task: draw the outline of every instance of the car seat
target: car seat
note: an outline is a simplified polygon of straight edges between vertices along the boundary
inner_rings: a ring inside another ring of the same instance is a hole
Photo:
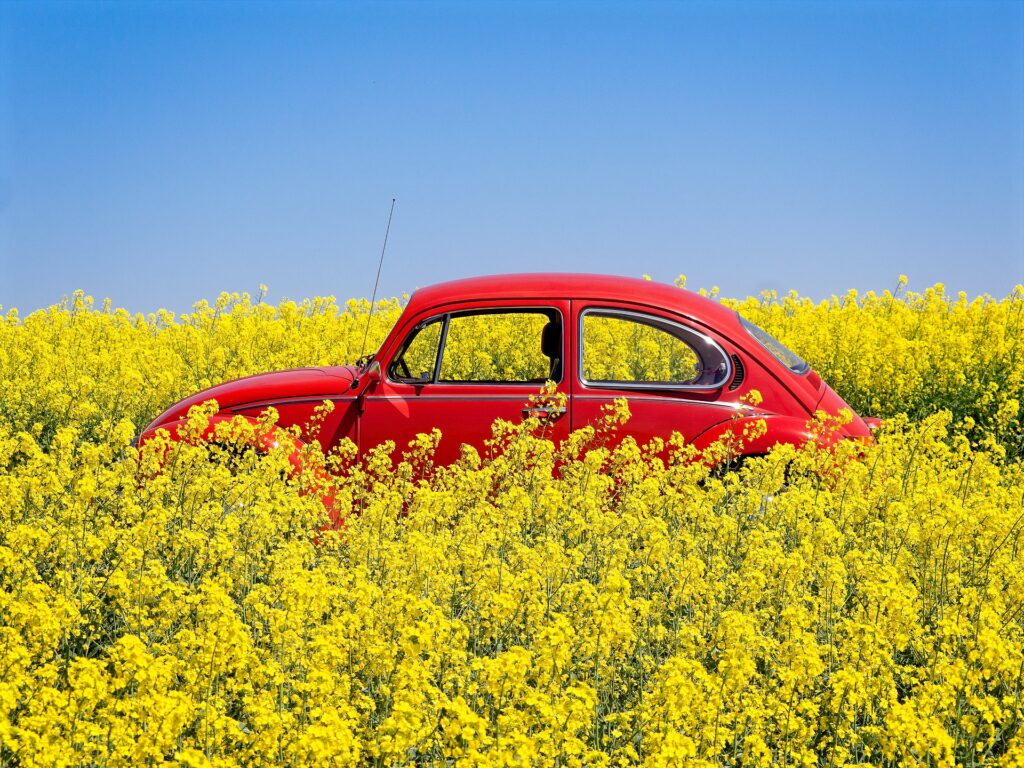
[[[541,336],[541,352],[550,359],[549,379],[556,382],[561,379],[561,358],[562,336],[560,323],[550,320],[543,328]]]

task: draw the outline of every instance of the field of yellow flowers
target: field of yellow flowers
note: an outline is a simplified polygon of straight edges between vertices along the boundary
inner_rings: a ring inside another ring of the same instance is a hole
[[[288,445],[267,456],[183,444],[158,472],[151,449],[139,456],[130,441],[164,406],[207,385],[256,371],[352,361],[358,353],[370,304],[320,299],[271,305],[245,295],[225,295],[186,314],[132,315],[78,295],[45,311],[0,317],[0,765],[517,765],[975,765],[1024,766],[1024,475],[1021,401],[1024,394],[1024,287],[999,300],[950,295],[937,285],[921,293],[848,294],[819,304],[792,294],[726,301],[802,355],[859,411],[888,419],[880,438],[859,457],[788,448],[713,476],[677,445],[667,466],[656,446],[604,443],[627,415],[624,407],[557,447],[529,428],[496,424],[493,456],[469,454],[449,468],[430,462],[436,433],[419,438],[396,467],[383,450],[357,462],[350,451],[308,459],[332,464],[337,507],[352,511],[340,530],[325,530],[323,505],[286,471]],[[379,303],[371,323],[371,346],[381,340],[402,309],[398,299]]]

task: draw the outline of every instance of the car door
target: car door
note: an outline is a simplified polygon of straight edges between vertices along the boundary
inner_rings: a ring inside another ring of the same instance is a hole
[[[631,418],[617,436],[632,435],[641,445],[656,437],[666,439],[678,431],[688,442],[711,426],[731,418],[735,411],[734,399],[722,397],[732,374],[732,363],[721,342],[707,330],[682,318],[660,311],[620,305],[574,302],[575,315],[573,344],[577,351],[571,410],[571,425],[574,430],[600,421],[603,407],[622,397],[628,400]]]
[[[360,417],[359,442],[363,451],[390,439],[395,442],[397,459],[416,435],[439,427],[442,437],[435,457],[440,464],[458,459],[462,443],[470,444],[484,455],[496,418],[519,423],[528,413],[531,397],[539,394],[546,381],[554,382],[555,390],[568,396],[570,363],[566,358],[568,302],[494,302],[470,305],[454,305],[425,312],[412,326],[389,360],[382,361],[381,380],[365,395]],[[570,421],[567,413],[556,410],[546,414],[545,434],[559,441],[567,435]]]

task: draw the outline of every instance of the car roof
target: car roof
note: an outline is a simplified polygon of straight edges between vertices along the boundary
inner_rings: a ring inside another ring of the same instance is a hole
[[[672,310],[712,325],[737,323],[735,312],[712,300],[690,291],[671,285],[650,280],[610,275],[567,273],[519,273],[465,278],[436,284],[416,290],[410,299],[408,309],[417,312],[424,308],[465,300],[520,299],[570,299],[618,302],[623,301],[645,304]]]

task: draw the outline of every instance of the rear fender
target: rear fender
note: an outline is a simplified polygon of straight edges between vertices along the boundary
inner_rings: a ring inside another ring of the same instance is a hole
[[[787,444],[799,448],[810,443],[825,449],[834,449],[846,436],[838,423],[831,419],[806,421],[795,417],[764,415],[751,415],[718,424],[698,436],[693,442],[701,461],[710,466],[716,466],[742,458],[764,455],[777,446]],[[834,458],[825,464],[834,468],[840,465]],[[835,458],[837,452],[829,450],[829,454]],[[714,445],[721,440],[722,449]]]
[[[779,444],[789,444],[799,447],[813,441],[824,446],[834,445],[841,437],[833,431],[818,433],[810,427],[807,420],[786,416],[764,415],[751,415],[726,421],[713,426],[693,439],[693,446],[703,453],[716,442],[731,443],[734,456],[763,455]]]

